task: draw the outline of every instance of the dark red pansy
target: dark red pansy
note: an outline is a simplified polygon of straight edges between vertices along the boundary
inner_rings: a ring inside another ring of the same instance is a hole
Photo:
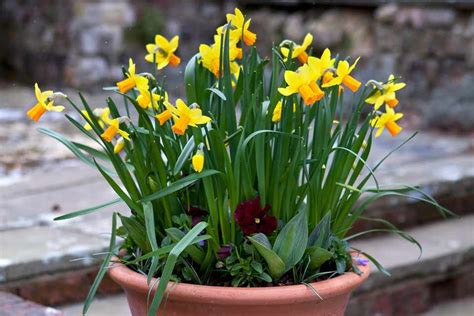
[[[262,209],[260,206],[260,201],[258,196],[254,199],[243,202],[238,205],[234,214],[234,217],[236,221],[245,235],[250,235],[256,233],[263,233],[267,235],[271,234],[277,227],[277,219],[273,216],[267,214],[271,208],[267,203]]]
[[[209,213],[205,210],[198,207],[192,206],[188,209],[188,214],[191,216],[192,220],[192,226],[194,226],[199,223],[202,219],[203,216],[207,216],[208,214]]]

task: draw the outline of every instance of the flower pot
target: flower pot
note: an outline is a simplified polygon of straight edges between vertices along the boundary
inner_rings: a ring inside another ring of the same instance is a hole
[[[360,276],[351,272],[345,274],[329,280],[311,283],[320,298],[308,287],[304,285],[278,286],[272,287],[244,288],[209,286],[181,283],[169,283],[158,315],[192,315],[197,316],[224,315],[228,316],[239,315],[251,316],[256,315],[261,316],[270,315],[274,316],[281,315],[343,315],[349,299],[351,292],[361,285],[367,278],[370,272],[370,266],[358,266],[362,272]],[[115,263],[108,271],[111,278],[121,286],[124,290],[133,316],[147,315],[147,293],[148,289],[146,277],[133,271],[121,264]]]

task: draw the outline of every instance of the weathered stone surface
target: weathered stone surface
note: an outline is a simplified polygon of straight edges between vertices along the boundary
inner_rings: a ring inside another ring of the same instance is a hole
[[[127,301],[125,295],[117,295],[103,298],[99,298],[95,300],[90,309],[90,314],[97,316],[106,316],[110,315],[119,316],[129,316],[131,315]],[[59,307],[65,316],[73,316],[80,315],[82,308],[82,303],[77,304]]]
[[[30,227],[26,229],[17,229],[0,232],[0,239],[2,246],[0,254],[0,282],[10,282],[56,271],[72,270],[76,268],[82,268],[97,265],[97,260],[91,255],[105,251],[108,241],[97,236],[87,235],[76,231],[70,228],[66,229],[51,229],[51,227]]]
[[[0,292],[0,315],[5,316],[60,316],[64,314],[62,312],[56,309],[39,305],[22,299],[19,297],[10,293]]]
[[[463,280],[472,279],[474,264],[474,236],[472,229],[474,222],[474,216],[470,215],[463,218],[443,222],[418,228],[408,231],[423,247],[423,252],[419,258],[420,253],[417,248],[401,238],[394,236],[380,237],[370,240],[356,241],[351,244],[357,248],[365,251],[375,258],[391,273],[391,278],[383,275],[374,269],[369,279],[354,295],[347,310],[347,315],[371,315],[375,314],[392,315],[411,315],[426,311],[436,303],[447,300],[471,296],[474,290],[473,286],[467,286]]]

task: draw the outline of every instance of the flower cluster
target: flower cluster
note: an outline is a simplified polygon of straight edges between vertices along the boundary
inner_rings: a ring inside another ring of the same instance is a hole
[[[273,48],[271,57],[261,58],[255,46],[257,35],[250,30],[250,22],[239,9],[226,15],[226,24],[217,28],[212,45],[200,44],[198,53],[188,61],[184,73],[185,95],[175,99],[168,95],[164,81],[157,78],[165,67],[180,67],[181,60],[178,56],[179,36],[170,39],[156,34],[154,43],[146,45],[145,61],[153,64],[153,74],[137,71],[135,63],[130,59],[123,79],[116,83],[115,92],[123,97],[125,103],[119,107],[109,98],[106,107],[91,108],[82,97],[82,108],[60,92],[42,91],[35,85],[36,104],[26,114],[36,122],[47,111],[63,111],[64,107],[55,104],[61,96],[81,115],[82,121],[67,117],[72,124],[97,144],[95,148],[73,142],[64,142],[81,160],[98,169],[120,198],[131,210],[130,214],[119,214],[121,225],[115,232],[125,239],[126,260],[151,276],[161,275],[159,289],[176,273],[175,279],[206,284],[249,286],[277,283],[283,278],[310,282],[318,275],[333,274],[333,267],[341,274],[367,262],[353,261],[345,237],[369,203],[356,203],[364,193],[403,195],[407,188],[383,189],[366,186],[378,167],[370,168],[367,163],[373,140],[386,130],[394,137],[403,129],[398,123],[403,114],[394,111],[400,107],[396,93],[406,86],[391,74],[385,82],[370,80],[363,85],[355,71],[360,59],[351,60],[333,56],[329,49],[316,53],[312,53],[313,34],[306,34],[301,44],[286,39]],[[178,260],[162,261],[176,245],[181,255]],[[86,214],[111,203],[64,215],[69,218]],[[349,102],[342,102],[346,92],[353,96]],[[423,194],[423,201],[438,205]],[[151,308],[156,308],[156,299]]]

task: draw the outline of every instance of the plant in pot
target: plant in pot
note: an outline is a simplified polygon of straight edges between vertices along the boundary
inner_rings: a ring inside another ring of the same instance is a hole
[[[153,73],[138,73],[131,58],[122,80],[111,90],[123,96],[123,105],[119,106],[109,97],[105,108],[92,108],[80,94],[81,107],[60,92],[44,91],[35,86],[38,103],[27,113],[35,122],[47,111],[62,111],[65,107],[54,105],[64,97],[80,116],[80,120],[66,114],[66,119],[92,141],[94,146],[73,142],[48,128],[39,130],[61,142],[81,160],[97,169],[119,198],[97,206],[63,215],[58,220],[82,216],[119,202],[125,203],[131,211],[127,214],[113,213],[110,246],[84,305],[85,315],[106,272],[124,288],[133,315],[243,315],[340,315],[344,313],[349,296],[369,275],[368,260],[384,271],[374,258],[360,250],[351,248],[348,240],[363,234],[349,235],[356,220],[369,220],[362,215],[369,204],[383,196],[417,194],[409,196],[434,205],[443,213],[450,213],[417,187],[405,186],[387,187],[379,185],[375,172],[386,158],[414,136],[410,136],[373,167],[367,163],[374,139],[386,129],[393,137],[400,133],[397,91],[406,85],[390,74],[385,82],[371,80],[364,85],[352,75],[358,60],[351,61],[335,56],[327,49],[319,56],[312,56],[308,50],[313,38],[309,33],[301,45],[286,40],[273,48],[270,58],[260,58],[255,46],[256,35],[249,30],[250,23],[238,9],[227,15],[227,23],[217,29],[213,45],[200,44],[199,51],[187,64],[184,75],[185,99],[169,100],[161,72],[164,67],[180,65],[180,58],[176,55],[178,36],[169,40],[158,34],[154,43],[146,45],[146,60],[153,64]],[[376,230],[393,232],[416,244],[415,240],[386,221],[377,220],[387,228]],[[343,102],[347,94],[351,95],[351,102]]]

